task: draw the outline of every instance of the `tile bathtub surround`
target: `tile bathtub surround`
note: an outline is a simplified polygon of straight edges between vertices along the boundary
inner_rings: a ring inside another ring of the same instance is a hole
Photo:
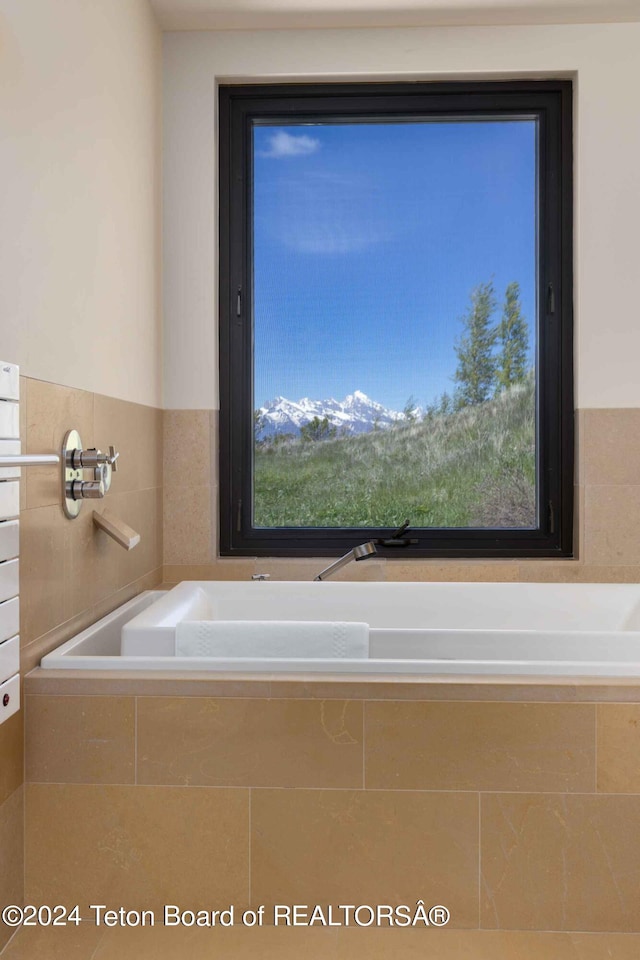
[[[588,703],[413,702],[298,699],[189,696],[62,696],[26,693],[27,781],[32,782],[106,783],[198,786],[437,791],[595,792],[596,773],[595,738],[596,704]],[[605,705],[606,709],[636,709],[636,705]]]
[[[388,791],[280,790],[256,790],[252,797],[252,897],[257,903],[345,904],[414,904],[419,897],[430,904],[443,903],[451,909],[453,927],[478,927],[478,802],[474,794]]]
[[[640,857],[640,796],[592,796],[505,794],[483,796],[481,802],[482,860],[481,926],[492,928],[638,932],[640,928]]]
[[[21,635],[25,668],[34,664],[32,652],[37,647],[37,658],[60,642],[60,629],[66,623],[73,632],[78,618],[103,605],[133,584],[147,583],[151,586],[159,582],[162,559],[162,410],[29,378],[22,378],[22,393],[26,419],[25,449],[32,454],[58,450],[67,429],[77,428],[85,445],[105,449],[112,443],[121,455],[106,499],[85,502],[78,518],[70,522],[64,515],[60,503],[60,482],[58,469],[37,467],[26,469],[25,501],[21,513]],[[92,510],[109,510],[142,534],[140,545],[128,553],[93,527]]]
[[[582,791],[593,789],[595,758],[594,705],[510,703],[411,703],[374,702],[366,704],[366,785],[382,789],[441,790],[501,790]]]
[[[135,779],[135,702],[133,698],[115,697],[71,697],[49,698],[27,697],[25,707],[28,711],[26,753],[26,781],[114,783],[133,783]]]
[[[600,704],[597,708],[597,748],[598,752],[597,775],[597,786],[599,791],[605,793],[640,794],[640,704]]]
[[[159,903],[414,903],[418,899],[446,904],[453,914],[438,958],[452,956],[542,956],[546,943],[553,960],[598,960],[611,948],[621,959],[640,934],[640,783],[634,778],[639,710],[637,703],[480,702],[477,695],[465,701],[321,700],[311,697],[203,697],[195,684],[193,696],[27,693],[26,898],[53,896],[74,901],[95,897],[149,907]],[[433,931],[424,940],[385,938],[381,929],[361,937],[340,929],[334,942],[337,956],[390,958],[401,941],[409,951],[431,948]],[[311,938],[318,952],[330,946],[326,939]]]
[[[188,671],[165,674],[161,671],[46,671],[36,667],[25,679],[26,694],[64,696],[201,697],[221,699],[339,700],[426,701],[430,702],[459,701],[535,703],[625,703],[640,703],[640,687],[634,678],[615,680],[588,678],[577,678],[569,682],[555,677],[531,678],[524,681],[509,677],[490,676],[461,680],[452,675],[425,679],[388,674],[370,675],[303,674],[288,678],[284,675],[250,676],[234,673]]]
[[[245,905],[249,898],[249,790],[227,789],[69,784],[29,784],[26,789],[25,894],[27,902],[80,904],[82,916],[90,916],[87,909],[90,903],[116,903],[131,909],[161,909],[164,903],[182,903],[194,909],[205,909],[216,903]]]
[[[280,787],[361,787],[363,783],[363,703],[350,701],[266,700],[149,697],[137,699],[137,775],[139,783],[220,785]]]

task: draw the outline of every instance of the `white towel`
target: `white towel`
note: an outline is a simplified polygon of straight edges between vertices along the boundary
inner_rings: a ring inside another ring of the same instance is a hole
[[[369,658],[369,625],[362,622],[288,621],[184,621],[177,624],[175,648],[176,656],[231,658],[317,658],[324,659]]]

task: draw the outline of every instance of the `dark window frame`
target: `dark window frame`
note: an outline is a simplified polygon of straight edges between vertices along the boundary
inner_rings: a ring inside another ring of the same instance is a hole
[[[573,534],[573,289],[572,84],[570,80],[475,82],[245,85],[219,87],[219,201],[220,493],[220,555],[225,556],[335,556],[364,540],[390,537],[390,528],[255,528],[251,526],[253,426],[252,377],[251,228],[251,124],[254,119],[294,120],[342,117],[356,119],[433,114],[536,115],[539,119],[539,206],[537,355],[539,392],[537,482],[539,527],[531,530],[478,528],[413,528],[409,536],[419,542],[378,550],[382,556],[471,558],[486,557],[572,557]]]

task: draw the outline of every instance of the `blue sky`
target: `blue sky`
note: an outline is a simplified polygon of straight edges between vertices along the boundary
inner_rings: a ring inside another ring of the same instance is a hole
[[[519,281],[523,311],[531,327],[535,313],[535,122],[517,121],[268,125],[254,127],[254,398],[256,407],[277,396],[340,399],[357,389],[389,407],[401,410],[410,395],[423,405],[445,391],[454,391],[455,344],[473,287],[493,279],[498,300],[497,321],[507,283]]]

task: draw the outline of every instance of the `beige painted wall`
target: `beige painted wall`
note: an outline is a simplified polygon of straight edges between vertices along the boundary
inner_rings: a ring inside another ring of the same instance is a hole
[[[528,76],[576,76],[575,193],[576,231],[576,406],[580,408],[640,408],[640,379],[637,375],[640,329],[636,319],[637,224],[640,220],[640,195],[637,172],[640,165],[640,125],[632,119],[637,116],[636,92],[640,84],[640,23],[619,24],[346,30],[168,33],[164,41],[164,269],[165,335],[164,406],[176,409],[217,408],[216,173],[216,82],[222,80],[313,78],[339,79]]]
[[[160,32],[146,0],[3,0],[0,10],[0,178],[3,185],[0,242],[0,358],[20,364],[23,375],[154,406],[159,406],[161,338],[159,261],[160,103]]]

